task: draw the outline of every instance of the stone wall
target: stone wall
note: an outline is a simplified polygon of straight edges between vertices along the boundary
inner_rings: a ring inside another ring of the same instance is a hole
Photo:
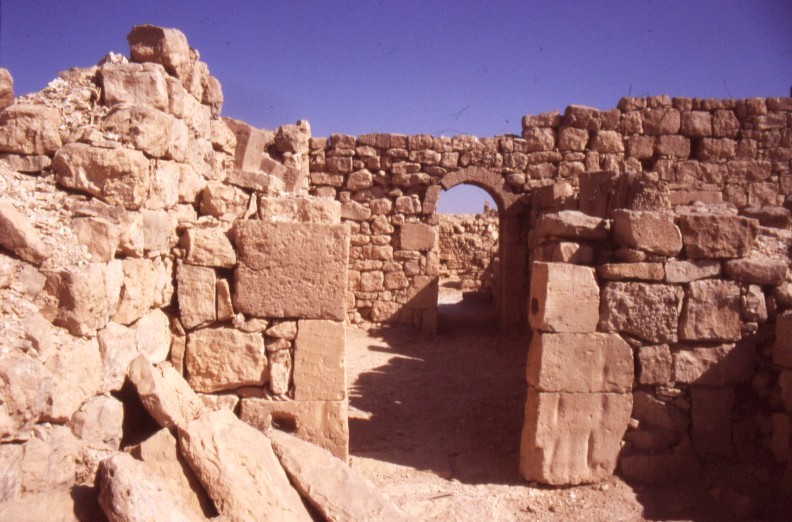
[[[449,214],[440,214],[439,234],[440,276],[445,283],[457,286],[463,291],[473,291],[491,295],[493,290],[494,274],[497,264],[499,219],[495,210],[482,214],[469,215]]]

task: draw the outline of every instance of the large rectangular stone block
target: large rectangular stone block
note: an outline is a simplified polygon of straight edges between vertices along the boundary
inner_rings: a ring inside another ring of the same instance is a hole
[[[595,332],[599,316],[599,289],[594,276],[594,270],[589,267],[568,264],[535,262],[532,266],[532,271],[528,317],[531,327],[538,330],[552,332],[575,332],[582,333]]]
[[[684,340],[693,340],[732,341],[740,339],[742,331],[740,296],[740,288],[738,284],[730,281],[702,280],[689,283],[688,297],[681,314],[679,328],[679,339]]]
[[[190,329],[216,321],[216,275],[213,268],[181,264],[177,269],[177,292],[181,321],[185,328]]]
[[[345,345],[345,329],[342,323],[324,320],[299,320],[294,350],[294,366],[293,370],[294,396],[296,400],[342,400],[346,398],[346,374],[344,361]]]
[[[682,307],[684,292],[680,286],[631,282],[611,282],[606,284],[602,295],[600,328],[606,331],[627,333],[653,343],[677,342],[679,315]]]
[[[594,333],[583,334],[575,333],[541,333],[536,332],[533,337],[529,350],[527,366],[527,382],[539,391],[548,392],[626,392],[631,390],[634,376],[633,352],[630,346],[618,334]]]
[[[196,391],[207,392],[238,388],[244,386],[261,386],[266,381],[268,364],[266,358],[264,341],[262,335],[257,333],[247,333],[231,328],[206,328],[188,334],[187,341],[186,363],[190,384]]]
[[[758,231],[759,225],[758,220],[726,214],[696,214],[690,213],[681,215],[679,219],[679,225],[682,235],[685,251],[689,259],[714,258],[735,258],[744,256],[751,250]]]
[[[609,393],[547,393],[529,389],[526,401],[525,418],[521,443],[520,473],[527,480],[556,485],[570,485],[594,482],[607,478],[615,469],[623,435],[627,428],[632,408],[632,395]]]
[[[255,427],[265,431],[271,424],[284,431],[291,432],[301,439],[318,445],[326,449],[336,456],[345,460],[348,455],[349,434],[348,425],[348,405],[346,401],[276,401],[264,399],[251,398],[241,400],[240,419]]]
[[[234,275],[234,309],[245,314],[262,317],[345,320],[349,233],[347,225],[338,225],[299,223],[271,223],[250,220],[239,223],[236,230],[236,242],[238,250],[238,265]]]
[[[435,227],[421,223],[406,223],[400,226],[400,236],[399,234],[401,248],[405,250],[427,250],[431,249],[435,246],[437,239],[437,235]]]

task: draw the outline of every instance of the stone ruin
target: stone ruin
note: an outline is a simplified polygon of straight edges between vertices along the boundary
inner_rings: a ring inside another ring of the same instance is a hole
[[[485,208],[483,213],[473,215],[465,214],[441,214],[439,226],[440,277],[441,281],[446,280],[448,285],[458,288],[466,293],[476,294],[481,297],[494,298],[496,275],[498,263],[498,218],[497,211]]]
[[[223,100],[220,84],[178,30],[139,25],[128,35],[130,58],[110,53],[95,67],[64,71],[41,92],[14,98],[10,74],[0,72],[0,289],[4,340],[0,358],[0,519],[91,519],[144,520],[175,512],[175,519],[279,519],[406,520],[398,508],[343,462],[348,452],[347,399],[344,361],[345,325],[404,324],[435,333],[442,244],[451,241],[435,208],[441,191],[465,183],[485,189],[496,202],[497,241],[487,245],[502,333],[531,329],[520,472],[526,480],[555,485],[590,484],[618,472],[630,482],[654,483],[690,478],[710,459],[769,460],[771,486],[790,489],[790,414],[792,410],[792,232],[788,197],[792,191],[792,99],[624,98],[608,112],[580,106],[523,118],[522,134],[489,138],[386,134],[312,136],[305,120],[270,131],[219,116]],[[458,223],[464,236],[482,229]],[[485,266],[469,280],[485,281]]]

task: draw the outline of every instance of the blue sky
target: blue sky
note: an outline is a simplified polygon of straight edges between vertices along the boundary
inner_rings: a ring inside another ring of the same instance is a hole
[[[226,99],[223,113],[268,129],[304,118],[312,122],[313,134],[382,132],[495,135],[520,132],[520,116],[582,104],[605,109],[614,107],[621,96],[662,95],[700,97],[788,96],[792,85],[792,4],[789,0],[755,1],[638,0],[626,1],[377,1],[281,1],[263,2],[224,0],[178,2],[140,0],[136,1],[0,0],[0,65],[12,71],[17,95],[40,89],[61,69],[95,64],[108,50],[128,54],[125,36],[134,24],[149,23],[181,29],[223,86]],[[465,210],[478,211],[482,204],[479,196]],[[456,191],[441,197],[443,208]]]

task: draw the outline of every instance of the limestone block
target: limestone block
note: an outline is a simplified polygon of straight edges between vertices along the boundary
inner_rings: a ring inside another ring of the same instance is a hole
[[[532,266],[532,271],[528,318],[532,328],[543,331],[556,332],[576,332],[583,333],[596,331],[599,305],[599,291],[592,268],[558,263],[543,263],[535,262]]]
[[[267,362],[263,337],[257,333],[247,333],[231,328],[203,328],[188,334],[187,341],[186,364],[190,384],[196,391],[207,392],[238,388],[244,386],[260,386],[265,383],[267,372]]]
[[[637,263],[607,263],[597,267],[597,273],[602,279],[609,280],[628,280],[630,279],[652,281],[662,281],[665,276],[664,268],[662,263],[652,263],[641,262]]]
[[[605,331],[627,333],[652,343],[676,342],[680,311],[683,303],[684,291],[679,287],[671,285],[630,282],[610,282],[605,285],[602,295],[600,311],[600,328]]]
[[[706,111],[690,111],[682,113],[681,118],[680,132],[684,135],[690,137],[703,137],[712,136],[712,117],[710,113]]]
[[[111,149],[96,147],[82,143],[71,143],[58,150],[53,159],[52,167],[57,174],[59,183],[67,187],[93,195],[112,205],[121,205],[129,209],[139,209],[148,197],[151,184],[149,161],[142,152],[125,148]]]
[[[149,62],[163,65],[168,72],[180,79],[186,80],[189,73],[191,60],[190,51],[186,38],[182,32],[176,29],[164,28],[146,24],[134,26],[127,37],[130,48],[130,54],[133,61],[141,63]]]
[[[674,223],[672,213],[645,211],[632,211],[619,209],[613,212],[613,219],[612,228],[614,240],[622,245],[666,256],[675,256],[682,250],[682,236],[678,227]]]
[[[568,126],[578,128],[585,129],[596,132],[600,129],[600,111],[596,108],[580,105],[569,105],[565,110],[562,122],[564,126]]]
[[[136,351],[144,356],[152,363],[157,364],[166,360],[170,349],[172,337],[169,317],[160,309],[153,309],[134,323],[130,329],[134,336]]]
[[[689,283],[688,295],[680,317],[679,336],[680,340],[707,340],[718,341],[739,340],[742,334],[741,327],[740,287],[735,282],[714,280],[702,280]]]
[[[420,223],[406,223],[400,226],[399,240],[402,249],[407,250],[428,250],[434,248],[437,241],[437,233],[435,227]]]
[[[741,307],[744,320],[750,322],[763,323],[768,320],[768,313],[765,295],[760,286],[750,284],[745,295],[741,297]]]
[[[8,70],[4,68],[0,68],[0,112],[14,103],[13,79],[12,76]]]
[[[136,149],[151,157],[159,158],[170,157],[170,152],[174,139],[178,139],[178,131],[174,129],[176,122],[174,117],[166,113],[148,106],[140,105],[118,105],[112,108],[101,124],[104,131],[115,133],[118,137],[119,141],[130,144]],[[181,159],[185,159],[182,154]]]
[[[123,432],[124,406],[122,402],[111,396],[98,395],[87,400],[74,415],[71,420],[71,427],[74,434],[85,442],[94,446],[103,445],[116,450],[120,447]]]
[[[540,217],[536,226],[537,236],[543,238],[579,239],[602,240],[607,239],[609,232],[609,223],[603,219],[586,215],[580,212],[568,210],[559,212],[555,214],[545,214]]]
[[[118,64],[108,63],[101,66],[99,74],[102,88],[104,104],[109,107],[122,103],[137,105],[147,105],[163,111],[169,110],[170,104],[168,85],[166,79],[167,74],[161,65],[152,63],[140,64],[131,63],[125,64]]]
[[[117,309],[113,316],[113,321],[128,325],[145,315],[156,302],[156,289],[157,271],[152,261],[145,259],[132,259],[128,258],[119,262],[123,272],[123,283]]]
[[[642,112],[644,133],[647,135],[656,135],[677,134],[680,128],[681,120],[680,111],[669,107],[661,107],[663,108],[647,109]]]
[[[758,220],[724,214],[697,214],[687,213],[680,216],[678,222],[683,238],[686,254],[690,259],[713,258],[735,258],[744,256],[751,250],[758,231]]]
[[[88,502],[80,503],[80,495],[66,489],[55,489],[46,491],[32,493],[28,492],[0,504],[0,520],[5,520],[17,522],[39,522],[43,520],[55,522],[71,522],[77,520],[74,513],[84,513],[83,508]]]
[[[329,198],[291,197],[260,197],[258,201],[259,207],[259,216],[261,220],[269,222],[291,222],[325,224],[337,224],[341,222],[341,203]]]
[[[533,389],[543,392],[627,392],[632,390],[634,368],[632,348],[618,335],[602,333],[543,333],[535,332],[528,352],[527,373],[527,382]]]
[[[732,440],[732,409],[734,402],[734,387],[704,387],[694,386],[690,388],[691,398],[691,410],[692,424],[691,437],[694,450],[700,457],[709,458],[717,456],[728,457],[732,455],[734,451]]]
[[[51,250],[41,239],[38,233],[26,216],[16,210],[11,201],[5,198],[0,198],[0,246],[12,252],[21,259],[40,266],[51,254]]]
[[[117,250],[119,245],[120,233],[119,226],[101,217],[85,217],[72,219],[72,227],[80,244],[85,246],[94,259],[98,261],[106,262],[114,259]]]
[[[756,348],[749,343],[738,343],[736,344],[723,344],[715,347],[707,346],[679,350],[672,353],[673,363],[673,380],[679,383],[703,386],[725,386],[741,384],[750,380],[753,375],[757,355]]]
[[[601,153],[609,153],[618,154],[624,152],[624,144],[621,134],[615,131],[602,130],[595,133],[592,138],[589,147],[592,150]]]
[[[261,430],[265,430],[272,425],[283,428],[301,439],[319,446],[329,451],[337,457],[346,460],[348,453],[349,436],[347,410],[348,406],[346,401],[277,401],[247,397],[240,402],[240,419]]]
[[[209,267],[232,268],[236,263],[236,255],[233,247],[225,233],[221,228],[194,228],[188,230],[182,235],[181,244],[186,250],[185,262],[189,264]]]
[[[360,276],[359,289],[364,292],[376,292],[384,289],[384,274],[380,271],[370,271],[361,273]]]
[[[272,326],[266,330],[266,336],[273,337],[290,341],[295,339],[297,332],[297,321],[282,321]]]
[[[238,188],[218,182],[210,181],[203,190],[200,205],[200,214],[218,217],[226,215],[231,215],[240,218],[244,215],[248,207],[249,197],[245,192]]]
[[[214,269],[183,264],[177,268],[177,291],[180,315],[183,326],[189,330],[216,321],[216,277]]]
[[[558,149],[561,151],[584,151],[589,140],[589,132],[585,129],[580,129],[572,127],[561,127],[558,132]]]
[[[686,283],[701,279],[718,276],[721,272],[721,263],[716,260],[670,260],[665,263],[666,282],[671,283]]]
[[[776,321],[776,326],[775,330],[776,338],[773,349],[773,362],[776,364],[785,368],[792,368],[792,312],[789,311],[777,316]]]
[[[135,331],[125,326],[115,322],[109,322],[97,335],[102,363],[102,384],[101,391],[105,392],[112,391],[119,391],[122,387],[126,378],[127,369],[132,360],[139,354],[136,344]]]
[[[269,387],[271,392],[276,395],[282,395],[288,392],[291,384],[293,364],[291,352],[287,349],[271,352],[268,357],[269,367]]]
[[[616,466],[622,438],[627,428],[632,408],[632,396],[628,394],[606,393],[546,393],[529,389],[526,401],[525,418],[521,442],[520,473],[526,480],[555,485],[572,485],[599,481],[611,476]]]
[[[127,522],[149,520],[159,520],[171,522],[184,521],[204,521],[203,513],[184,499],[164,477],[158,476],[155,470],[126,453],[119,453],[100,463],[97,481],[99,492],[99,502],[105,514],[110,521]]]
[[[354,201],[350,201],[341,205],[340,217],[343,219],[355,221],[365,221],[369,219],[371,215],[371,210],[360,203]]]
[[[49,415],[51,409],[52,375],[41,363],[18,352],[13,351],[0,355],[0,440],[4,441],[12,437],[19,431],[35,424],[42,416]]]
[[[761,285],[768,285],[776,286],[781,284],[785,280],[787,271],[787,262],[780,260],[749,258],[744,259],[739,259],[729,260],[724,263],[723,269],[726,276],[740,282]]]
[[[262,154],[267,147],[273,144],[274,139],[274,135],[271,131],[262,129],[257,129],[242,121],[229,118],[222,118],[226,124],[234,133],[236,137],[236,145],[234,154],[235,158],[235,168],[247,171],[256,171],[260,169],[270,174],[269,170],[262,167]]]
[[[267,317],[345,320],[346,312],[345,306],[349,241],[349,232],[346,225],[309,224],[305,223],[273,223],[246,221],[238,224],[236,231],[236,243],[238,250],[238,265],[234,274],[234,309],[242,313],[260,317]]]
[[[310,400],[342,400],[346,398],[346,373],[344,357],[345,349],[345,329],[343,323],[324,320],[299,320],[294,349],[294,398],[301,401]]]
[[[267,193],[276,187],[277,183],[273,182],[276,178],[270,176],[260,171],[249,171],[238,169],[233,169],[226,177],[225,182],[239,187],[262,193]]]
[[[141,443],[127,449],[128,453],[138,460],[142,462],[157,476],[165,479],[175,493],[198,513],[202,513],[208,518],[216,512],[214,506],[206,494],[197,478],[179,452],[178,441],[171,431],[163,428]]]
[[[305,120],[300,120],[295,124],[283,125],[277,129],[274,139],[276,148],[281,152],[290,153],[308,153],[309,149],[309,143],[311,132],[309,123]]]
[[[229,320],[234,317],[234,313],[230,287],[228,280],[224,279],[218,279],[216,283],[216,298],[217,300],[216,307],[217,321],[223,321]]]
[[[115,261],[107,264],[95,263],[74,268],[55,277],[48,277],[47,285],[59,299],[58,314],[54,322],[66,328],[74,335],[82,336],[91,334],[105,325],[116,312],[123,279],[122,262]]]
[[[44,361],[44,365],[52,376],[51,390],[52,394],[52,403],[49,418],[61,422],[68,421],[86,400],[99,392],[102,386],[102,362],[97,341],[93,339],[74,339],[51,352]]]
[[[0,152],[6,152],[29,155],[38,155],[51,154],[58,150],[62,145],[59,129],[61,119],[59,110],[41,105],[25,104],[13,104],[0,112]]]
[[[638,348],[636,354],[638,362],[639,374],[638,382],[641,384],[656,385],[663,385],[667,383],[671,380],[672,365],[672,358],[669,346],[665,345],[643,346]]]
[[[182,452],[222,516],[231,521],[259,520],[264,512],[267,518],[273,520],[308,521],[312,520],[302,503],[298,494],[291,486],[286,475],[273,452],[269,439],[262,433],[238,419],[231,411],[219,410],[215,412],[205,414],[179,431],[179,441]]]
[[[141,354],[131,362],[128,371],[129,379],[135,387],[142,403],[154,420],[163,428],[183,427],[189,422],[197,418],[203,409],[203,403],[180,374],[169,363],[164,363],[158,366],[154,366]]]
[[[327,520],[374,521],[406,521],[411,519],[405,514],[375,486],[356,470],[324,449],[277,430],[270,430],[267,435],[271,439],[273,449],[295,487]]]
[[[537,261],[546,262],[580,264],[588,264],[593,261],[594,251],[589,244],[574,242],[556,241],[543,244],[536,248],[533,252],[533,260]]]
[[[690,140],[683,136],[673,135],[663,135],[657,137],[655,143],[655,151],[659,156],[686,159],[690,156],[691,146]]]

